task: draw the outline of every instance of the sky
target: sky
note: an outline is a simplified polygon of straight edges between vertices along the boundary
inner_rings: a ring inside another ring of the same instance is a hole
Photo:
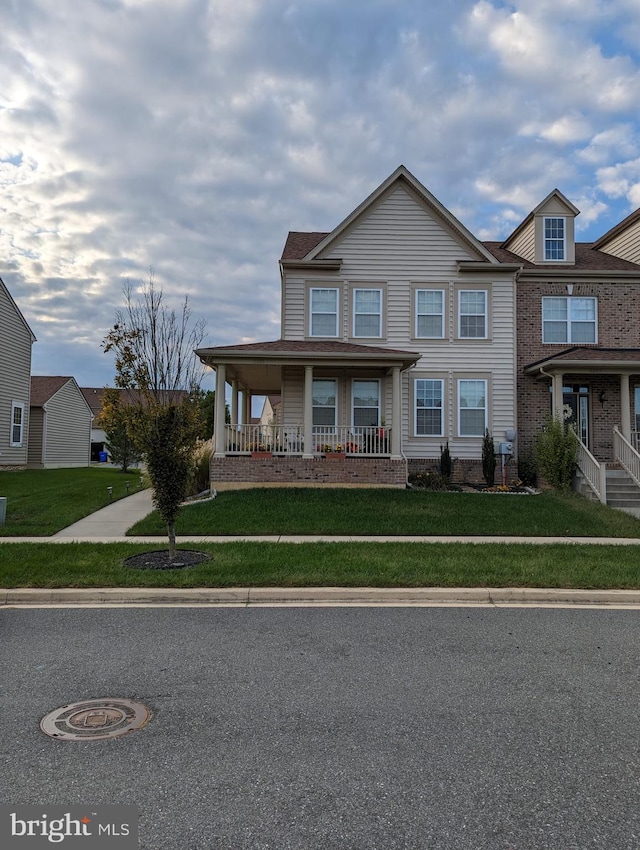
[[[123,302],[123,284],[145,282],[151,267],[169,305],[177,306],[187,295],[194,315],[207,319],[207,345],[248,343],[280,337],[279,259],[288,230],[332,230],[401,163],[480,239],[502,239],[556,186],[580,209],[576,239],[594,240],[640,205],[640,0],[249,0],[0,0],[0,274],[39,340],[33,347],[33,374],[73,375],[81,386],[113,385],[113,360],[100,347]]]

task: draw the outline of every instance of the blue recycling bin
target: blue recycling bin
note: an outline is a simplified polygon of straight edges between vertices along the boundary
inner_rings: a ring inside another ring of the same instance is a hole
[[[100,451],[99,454],[99,462],[103,463],[108,461],[108,453],[105,451]]]

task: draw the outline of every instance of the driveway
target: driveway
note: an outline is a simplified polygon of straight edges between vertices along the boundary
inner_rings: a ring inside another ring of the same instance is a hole
[[[463,850],[467,848],[636,849],[640,846],[640,740],[638,724],[640,617],[636,611],[427,608],[197,609],[140,608],[7,610],[1,613],[3,667],[0,751],[5,772],[4,798],[9,803],[135,803],[141,815],[141,847],[145,850],[395,850]],[[38,727],[45,713],[71,702],[106,696],[141,700],[154,714],[146,727],[118,739],[76,743],[48,739]]]

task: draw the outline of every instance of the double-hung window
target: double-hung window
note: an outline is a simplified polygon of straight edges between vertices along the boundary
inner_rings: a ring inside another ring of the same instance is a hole
[[[354,380],[352,386],[353,410],[353,424],[354,428],[378,427],[380,423],[380,383],[376,380]]]
[[[460,290],[458,294],[459,316],[459,338],[464,339],[487,339],[487,290]]]
[[[415,294],[416,300],[416,326],[415,333],[417,338],[433,338],[442,339],[444,335],[444,290],[436,290],[418,289]]]
[[[414,383],[415,402],[414,407],[415,413],[414,432],[416,436],[443,436],[443,379],[416,379]]]
[[[487,425],[487,381],[483,379],[464,379],[458,381],[458,424],[459,436],[484,436]]]
[[[566,236],[566,227],[565,218],[561,217],[550,217],[544,217],[543,225],[544,231],[544,261],[564,261],[566,258],[565,242]]]
[[[353,289],[353,337],[378,338],[382,337],[382,289]]]
[[[313,430],[315,434],[335,434],[337,410],[336,401],[337,396],[335,380],[313,380],[312,387],[312,418]]]
[[[335,288],[310,288],[310,337],[338,337],[338,302],[339,290]]]
[[[13,447],[19,447],[23,445],[24,425],[24,404],[19,402],[12,402],[11,415],[11,428],[10,445]]]
[[[597,342],[597,299],[593,297],[543,297],[542,305],[543,343],[556,343],[585,344]]]

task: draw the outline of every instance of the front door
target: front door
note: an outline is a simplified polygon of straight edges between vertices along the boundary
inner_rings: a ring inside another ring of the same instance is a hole
[[[590,444],[589,411],[589,388],[581,385],[572,385],[568,386],[563,386],[563,406],[568,415],[566,421],[570,424],[575,425],[577,434],[581,441],[589,448]]]

